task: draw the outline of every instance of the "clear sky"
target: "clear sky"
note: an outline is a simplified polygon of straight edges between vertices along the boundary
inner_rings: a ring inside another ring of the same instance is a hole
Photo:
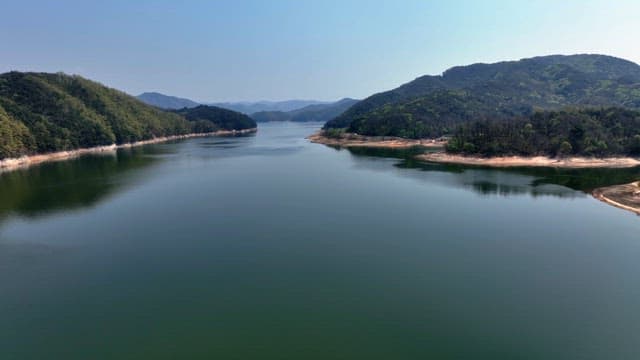
[[[640,63],[640,0],[597,1],[583,0],[515,1],[500,0],[456,1],[399,0],[393,1],[274,0],[184,1],[115,0],[105,1],[74,0],[40,1],[2,1],[0,26],[0,70],[61,71],[82,75],[132,94],[153,91],[205,101],[310,99],[329,100],[345,97],[362,98],[376,92],[392,88],[425,74],[439,74],[453,65],[516,59],[546,54],[601,53],[621,57]]]

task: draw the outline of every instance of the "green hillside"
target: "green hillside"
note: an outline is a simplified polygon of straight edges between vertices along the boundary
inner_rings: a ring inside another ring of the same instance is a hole
[[[578,107],[595,106],[616,106],[630,108],[640,108],[640,66],[625,60],[602,55],[579,55],[565,56],[555,55],[491,64],[477,64],[452,68],[438,76],[424,76],[393,90],[374,95],[356,104],[344,113],[326,124],[325,128],[346,128],[350,131],[365,135],[387,135],[413,138],[438,136],[450,133],[458,124],[474,120],[503,119],[530,115],[539,110],[555,110],[570,106]]]
[[[188,121],[182,115],[164,111],[148,105],[120,91],[109,88],[78,76],[71,76],[63,74],[9,72],[0,75],[0,158],[13,157],[30,154],[50,152],[105,145],[126,143],[158,137],[202,131],[200,126]]]
[[[244,114],[230,110],[214,106],[205,105],[201,105],[193,108],[183,108],[174,112],[183,116],[192,123],[197,132],[209,132],[219,130],[239,130],[256,128],[256,122],[248,116]]]

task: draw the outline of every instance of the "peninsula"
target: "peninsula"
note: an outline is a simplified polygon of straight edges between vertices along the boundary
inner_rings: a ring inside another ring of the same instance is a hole
[[[593,191],[592,194],[595,198],[613,206],[636,213],[636,214],[640,215],[640,181],[629,184],[617,185],[608,187],[600,188]]]

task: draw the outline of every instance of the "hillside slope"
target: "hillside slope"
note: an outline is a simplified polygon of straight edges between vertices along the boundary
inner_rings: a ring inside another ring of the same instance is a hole
[[[220,130],[244,130],[258,127],[256,122],[248,116],[238,112],[213,106],[203,105],[192,108],[184,108],[179,110],[175,110],[176,113],[184,116],[186,120],[190,121],[193,125],[196,132],[210,132]]]
[[[122,92],[78,76],[71,76],[63,74],[10,72],[0,75],[0,159],[25,155],[132,142],[160,137],[206,131],[196,122],[189,122],[183,115],[164,111],[148,105]],[[212,123],[207,129],[218,128],[218,124]]]
[[[376,94],[356,104],[344,113],[326,124],[325,128],[348,128],[348,131],[366,135],[389,135],[413,138],[438,136],[449,133],[459,124],[473,120],[502,119],[530,115],[538,110],[554,110],[569,106],[579,107],[600,106],[616,106],[628,108],[640,108],[640,66],[630,61],[603,55],[574,55],[568,56],[554,55],[492,64],[477,64],[452,68],[437,76],[423,76],[392,90]]]

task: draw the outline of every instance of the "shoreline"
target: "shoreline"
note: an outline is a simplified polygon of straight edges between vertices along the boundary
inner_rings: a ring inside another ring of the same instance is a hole
[[[518,156],[498,157],[483,158],[483,157],[448,154],[443,152],[437,152],[433,153],[421,154],[415,157],[419,160],[437,163],[454,164],[495,167],[549,167],[574,169],[585,168],[626,168],[640,166],[640,159],[628,157],[595,158],[577,157],[571,157],[560,159],[543,156],[527,157]]]
[[[82,155],[115,151],[119,149],[129,148],[175,140],[201,137],[220,136],[243,134],[257,132],[257,128],[237,130],[221,130],[213,132],[203,133],[194,133],[161,137],[129,143],[119,144],[115,144],[85,148],[41,154],[27,155],[16,158],[7,158],[0,160],[0,173],[25,168],[47,162],[62,161],[77,157]]]
[[[446,143],[446,141],[435,139],[409,139],[394,137],[375,137],[352,134],[345,134],[338,137],[327,137],[321,131],[311,135],[306,138],[311,142],[330,146],[343,147],[366,147],[379,148],[404,149],[416,147],[433,148],[442,148]]]
[[[496,168],[519,167],[548,167],[570,169],[601,168],[626,168],[640,166],[640,160],[628,157],[608,158],[596,158],[574,157],[559,159],[540,156],[534,157],[518,157],[520,156],[486,158],[456,155],[437,152],[417,155],[416,159],[424,161],[445,164],[455,164],[475,166],[483,166]],[[640,180],[629,184],[615,185],[595,189],[591,193],[592,197],[609,205],[640,215]]]
[[[596,199],[615,207],[632,212],[640,216],[640,181],[637,181],[630,184],[616,185],[596,189],[592,192],[592,196]]]

